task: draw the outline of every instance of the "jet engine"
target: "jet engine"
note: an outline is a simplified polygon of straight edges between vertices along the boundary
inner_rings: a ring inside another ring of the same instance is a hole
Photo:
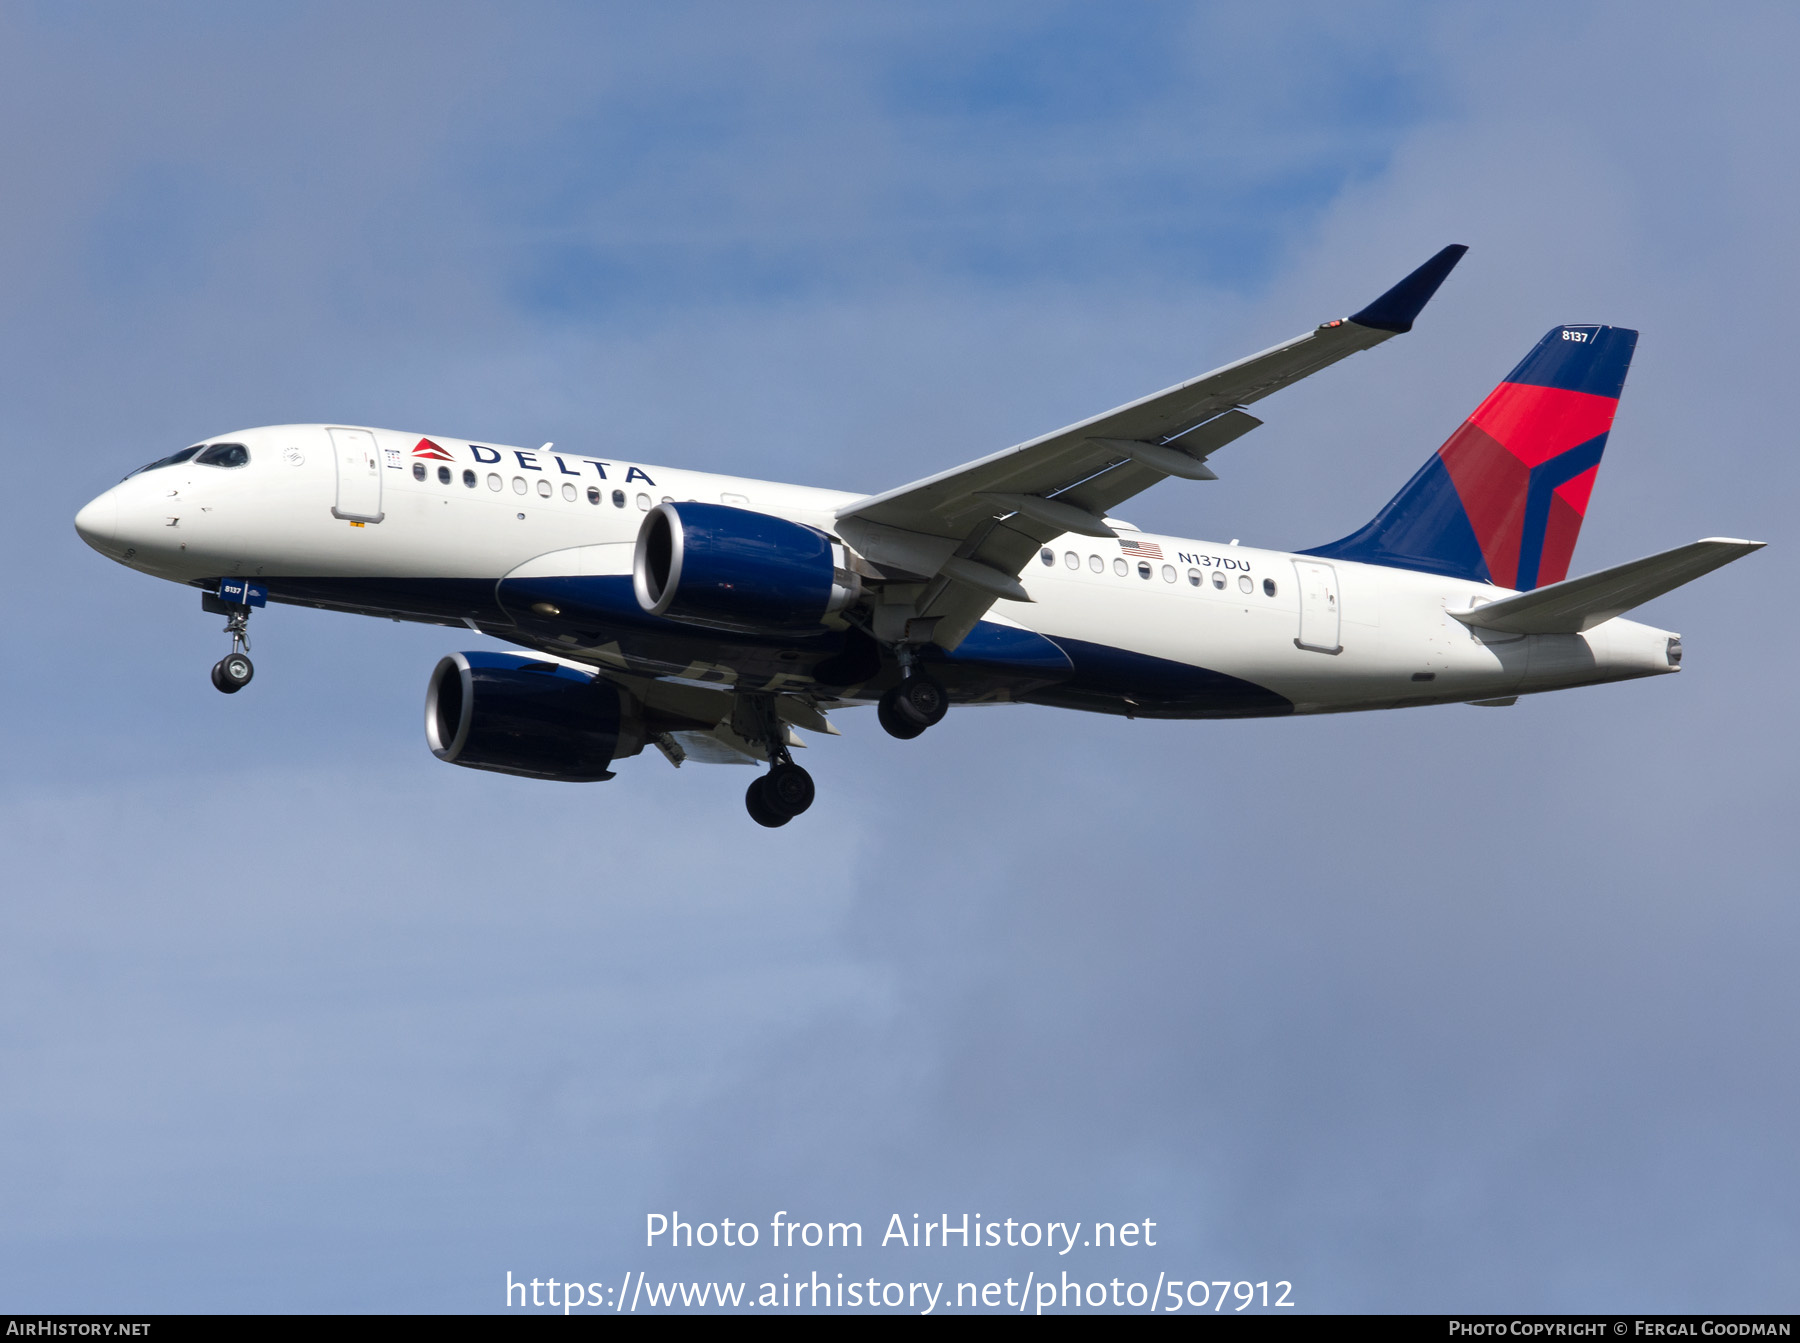
[[[646,612],[689,624],[751,634],[793,633],[820,629],[861,594],[860,579],[837,562],[832,539],[820,530],[766,514],[723,505],[668,502],[650,511],[639,531],[632,574],[638,603]]]
[[[428,687],[425,724],[428,744],[438,759],[467,767],[554,781],[586,782],[612,779],[608,764],[642,749],[643,726],[630,697],[617,685],[589,673],[526,655],[466,651],[445,656],[433,671]]]

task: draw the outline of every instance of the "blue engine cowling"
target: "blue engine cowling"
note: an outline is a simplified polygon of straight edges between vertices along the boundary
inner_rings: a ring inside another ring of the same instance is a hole
[[[426,721],[427,744],[439,759],[462,766],[547,780],[585,782],[611,779],[610,761],[635,752],[641,742],[620,740],[634,729],[624,691],[609,681],[558,664],[514,654],[467,652],[445,656],[434,670],[427,690]]]
[[[766,514],[722,505],[671,501],[651,510],[640,529],[634,556],[633,577],[637,600],[644,611],[679,622],[742,633],[787,633],[816,630],[860,595],[860,579],[836,565],[831,539],[823,531]]]

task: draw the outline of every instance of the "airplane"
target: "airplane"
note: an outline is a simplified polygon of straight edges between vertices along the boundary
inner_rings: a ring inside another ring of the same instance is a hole
[[[1361,310],[1201,376],[968,464],[870,496],[664,467],[546,443],[536,450],[345,424],[280,425],[222,434],[144,465],[79,510],[74,526],[85,543],[124,566],[200,589],[202,609],[225,617],[232,650],[211,669],[214,686],[233,695],[252,682],[248,619],[273,602],[470,629],[525,651],[456,651],[439,660],[427,682],[425,730],[431,752],[451,764],[547,781],[611,780],[615,763],[656,747],[670,762],[766,764],[746,792],[747,811],[760,826],[782,827],[813,804],[814,780],[792,757],[802,730],[837,734],[833,711],[872,704],[892,737],[914,739],[959,706],[1020,702],[1155,720],[1270,717],[1456,703],[1507,707],[1523,695],[1679,671],[1681,635],[1623,619],[1623,613],[1761,547],[1759,542],[1715,537],[1573,579],[1566,577],[1636,342],[1635,330],[1589,323],[1554,326],[1370,522],[1339,540],[1294,553],[1144,533],[1112,510],[1164,479],[1216,481],[1208,459],[1262,424],[1245,407],[1408,330],[1467,249],[1449,245]]]

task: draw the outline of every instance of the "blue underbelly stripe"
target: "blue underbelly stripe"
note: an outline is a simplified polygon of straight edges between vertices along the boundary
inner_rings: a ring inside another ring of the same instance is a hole
[[[553,653],[568,647],[556,636],[575,630],[584,642],[618,642],[624,655],[671,675],[699,660],[734,667],[748,678],[785,672],[805,673],[843,652],[845,634],[822,628],[817,635],[764,638],[693,627],[642,612],[627,576],[518,580],[413,578],[277,577],[266,579],[272,601],[322,606],[383,617],[395,615],[459,625],[465,618],[510,629],[492,632],[520,646]],[[1070,638],[1052,637],[983,620],[954,652],[927,656],[956,699],[981,698],[999,692],[1022,701],[1098,712],[1150,717],[1246,717],[1291,714],[1291,701],[1254,683],[1197,666]],[[542,617],[529,609],[538,600],[559,607],[557,617]],[[891,664],[872,685],[879,688],[893,678]]]
[[[1293,703],[1279,694],[1248,681],[1202,667],[1066,637],[1053,640],[1068,655],[1074,672],[1059,684],[1023,696],[1031,702],[1143,717],[1241,717],[1285,715],[1293,711]]]

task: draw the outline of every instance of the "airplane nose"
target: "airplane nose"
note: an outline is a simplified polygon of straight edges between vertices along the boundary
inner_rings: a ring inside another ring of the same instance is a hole
[[[117,532],[117,501],[112,492],[108,491],[85,505],[77,514],[74,520],[75,528],[82,539],[93,548],[103,551],[115,541]]]

